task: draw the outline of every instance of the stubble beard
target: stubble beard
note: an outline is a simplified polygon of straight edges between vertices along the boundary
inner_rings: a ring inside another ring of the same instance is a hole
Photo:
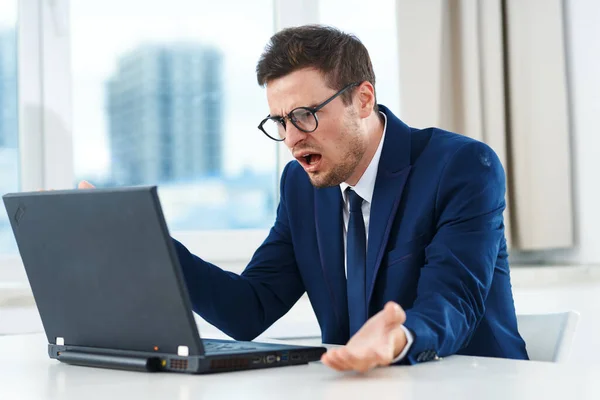
[[[336,186],[349,179],[362,159],[366,151],[366,144],[361,140],[362,136],[357,123],[348,122],[341,136],[340,144],[347,148],[341,158],[341,162],[334,166],[328,171],[318,171],[315,173],[309,173],[309,178],[313,186],[317,188],[322,188]]]

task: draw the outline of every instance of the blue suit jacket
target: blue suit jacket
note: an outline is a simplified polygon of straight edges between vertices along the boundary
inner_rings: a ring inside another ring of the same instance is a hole
[[[415,340],[404,362],[413,363],[430,360],[436,356],[457,354],[527,359],[525,345],[518,332],[510,280],[503,220],[505,204],[505,175],[499,159],[488,146],[467,137],[433,128],[421,130],[410,128],[384,107],[379,107],[387,116],[387,129],[372,199],[367,254],[367,289],[369,317],[380,311],[387,301],[394,300],[406,310],[407,317],[405,325],[414,335]],[[342,198],[339,186],[317,189],[312,186],[304,170],[295,160],[284,168],[281,180],[281,195],[274,226],[241,276],[227,272],[191,254],[179,241],[175,243],[194,310],[208,321],[232,337],[241,340],[252,340],[288,311],[303,294],[307,292],[321,328],[323,343],[344,344],[349,340],[347,297],[344,260]]]

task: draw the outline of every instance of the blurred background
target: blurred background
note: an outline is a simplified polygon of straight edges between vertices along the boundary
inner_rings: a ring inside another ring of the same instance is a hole
[[[600,185],[596,176],[600,168],[600,138],[596,121],[600,109],[600,2],[593,0],[255,0],[96,1],[92,0],[0,0],[0,194],[25,190],[74,188],[83,178],[100,187],[157,184],[170,231],[203,258],[239,273],[271,227],[277,206],[279,174],[290,158],[286,146],[268,140],[255,126],[268,114],[265,91],[256,84],[255,65],[270,36],[284,27],[312,23],[330,24],[358,36],[368,48],[375,67],[377,99],[412,127],[436,126],[486,141],[499,155],[507,172],[508,207],[505,215],[518,313],[578,310],[582,315],[573,360],[595,362],[588,349],[597,329],[600,266]],[[0,206],[0,335],[42,330],[5,210]],[[305,298],[284,320],[314,333],[316,323]]]

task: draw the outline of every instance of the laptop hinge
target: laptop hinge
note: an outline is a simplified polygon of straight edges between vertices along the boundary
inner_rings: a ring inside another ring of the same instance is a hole
[[[149,372],[158,372],[161,368],[161,360],[157,357],[136,357],[89,353],[78,351],[59,351],[57,358],[59,361],[71,364],[94,367],[109,368],[115,368],[129,370]]]

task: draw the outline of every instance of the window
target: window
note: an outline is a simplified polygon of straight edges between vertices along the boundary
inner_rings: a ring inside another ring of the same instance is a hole
[[[255,127],[268,112],[264,90],[256,84],[255,67],[259,56],[274,30],[272,0],[243,1],[177,0],[158,2],[109,0],[105,1],[84,0],[70,2],[73,111],[73,135],[75,180],[87,179],[98,186],[157,185],[170,230],[269,228],[273,222],[277,198],[276,144],[266,138]]]
[[[51,117],[35,114],[22,120],[20,152],[27,161],[20,173],[20,189],[25,190],[71,187],[84,178],[99,186],[157,184],[171,233],[204,258],[214,262],[238,263],[247,260],[264,238],[274,219],[279,173],[291,156],[285,147],[269,140],[255,128],[268,112],[265,91],[256,84],[255,65],[269,38],[277,29],[300,24],[322,22],[356,33],[365,43],[371,53],[377,75],[378,100],[395,111],[398,105],[395,17],[393,0],[388,0],[368,11],[372,24],[349,25],[347,3],[339,0],[309,0],[301,2],[282,0],[242,1],[177,0],[157,2],[130,1],[48,0],[29,2],[1,1],[1,7],[14,6],[13,12],[0,11],[1,22],[13,15],[12,27],[16,20],[16,4],[20,3],[21,83],[19,98],[22,106],[29,104],[36,110],[52,110]],[[7,239],[16,251],[11,234]]]
[[[16,31],[17,15],[17,0],[0,1],[0,195],[10,192],[16,192],[19,188],[18,126],[17,71],[17,35]],[[0,207],[0,254],[16,254],[17,250],[9,220],[3,204]]]
[[[369,52],[373,65],[376,77],[376,94],[378,103],[385,105],[395,114],[401,118],[400,101],[400,93],[398,48],[397,37],[395,0],[382,0],[365,7],[364,1],[354,0],[319,0],[319,7],[320,23],[334,26],[349,33],[355,34],[362,42]],[[360,19],[357,19],[357,10],[360,10]]]

